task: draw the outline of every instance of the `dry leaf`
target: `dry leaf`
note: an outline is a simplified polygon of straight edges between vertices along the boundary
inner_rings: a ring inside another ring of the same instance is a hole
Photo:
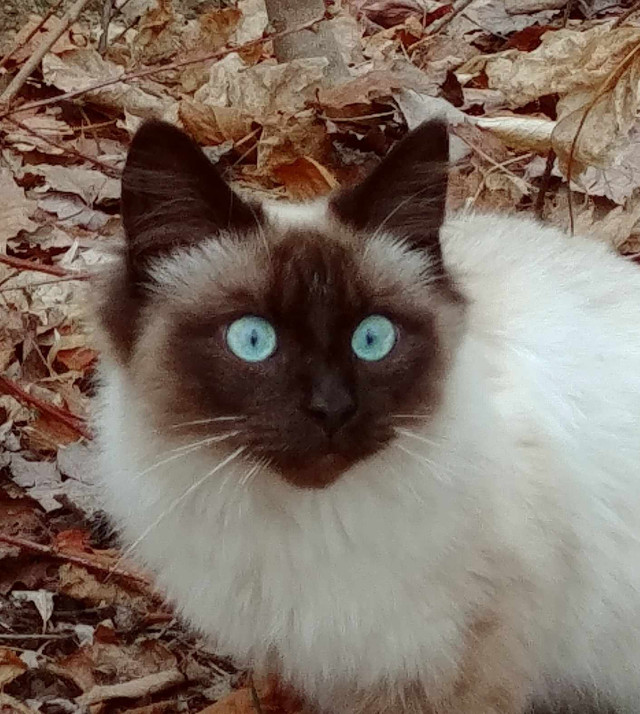
[[[282,164],[275,168],[272,173],[287,189],[288,196],[293,200],[303,201],[313,199],[327,194],[338,186],[338,182],[329,170],[311,157],[303,156],[288,164]]]
[[[180,103],[179,116],[184,127],[197,142],[206,146],[216,145],[227,141],[238,142],[250,133],[252,121],[250,117],[234,107],[216,106],[186,98]]]
[[[24,190],[16,184],[9,169],[0,167],[0,194],[3,198],[0,202],[0,252],[5,252],[7,240],[16,236],[22,231],[32,232],[39,226],[28,217],[33,215],[36,206],[33,201],[26,198]]]
[[[24,172],[41,176],[46,179],[45,185],[36,189],[37,192],[45,192],[52,188],[57,191],[76,194],[82,198],[87,205],[91,206],[95,203],[101,203],[108,199],[117,200],[120,196],[120,182],[112,177],[108,177],[98,170],[72,166],[54,165],[42,165],[30,166]]]
[[[511,116],[487,117],[478,117],[476,123],[479,127],[490,131],[500,138],[508,147],[523,151],[531,151],[539,153],[546,153],[551,147],[553,133],[557,123],[548,119],[529,116],[513,115]]]
[[[66,92],[87,88],[100,81],[115,79],[124,74],[124,68],[102,58],[95,49],[84,49],[66,53],[61,57],[47,53],[42,62],[43,79],[46,83]],[[85,96],[97,105],[112,110],[125,110],[135,116],[145,118],[158,118],[164,116],[176,102],[172,98],[158,94],[152,94],[136,84],[127,84],[120,82],[109,86],[87,92]]]
[[[133,55],[139,64],[152,64],[167,61],[174,56],[183,44],[181,33],[182,25],[181,18],[178,17],[170,0],[158,0],[157,5],[149,9],[141,18],[138,25],[138,31],[132,46]]]
[[[11,62],[21,64],[31,57],[38,47],[47,41],[50,36],[59,32],[63,23],[56,15],[52,15],[29,40],[25,42],[34,29],[39,26],[43,18],[35,14],[30,16],[28,20],[20,29],[15,38],[14,42],[18,49],[11,55]],[[64,32],[56,41],[50,50],[54,54],[59,54],[86,46],[87,40],[80,26],[76,24]]]
[[[486,61],[486,71],[490,88],[501,90],[511,107],[519,107],[531,102],[542,96],[556,93],[563,96],[571,93],[592,90],[601,84],[627,54],[640,40],[640,29],[623,27],[613,30],[606,26],[596,26],[586,30],[563,29],[544,34],[540,47],[530,52],[521,52],[517,50],[508,50]]]
[[[323,78],[328,61],[324,58],[306,58],[279,64],[264,62],[249,68],[237,54],[233,53],[214,64],[210,69],[208,82],[196,92],[195,99],[203,104],[218,107],[231,107],[260,122],[279,113],[292,114],[304,107],[305,103],[313,98],[315,89]]]
[[[10,122],[5,123],[6,130],[5,141],[18,151],[25,152],[36,150],[42,153],[53,155],[61,155],[65,150],[47,141],[47,137],[57,144],[62,144],[75,135],[67,123],[51,114],[38,114],[30,116],[20,116],[20,122],[24,127],[18,126]]]
[[[28,668],[26,664],[11,650],[4,647],[0,647],[0,689],[1,689],[25,672]]]
[[[312,714],[311,709],[305,706],[299,697],[289,688],[285,687],[274,678],[268,678],[261,680],[255,681],[254,685],[260,702],[260,708],[263,714]],[[255,714],[255,706],[253,700],[253,694],[250,687],[244,687],[233,692],[223,699],[201,710],[198,714]]]
[[[513,12],[515,5],[508,7],[504,0],[475,0],[464,11],[455,17],[448,27],[447,34],[459,37],[476,34],[486,28],[497,35],[502,36],[521,30],[533,24],[547,24],[557,13],[557,9],[542,10],[525,14],[517,14]]]

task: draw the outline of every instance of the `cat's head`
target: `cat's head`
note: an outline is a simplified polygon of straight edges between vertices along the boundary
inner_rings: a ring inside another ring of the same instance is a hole
[[[399,143],[365,181],[319,202],[296,206],[259,203],[243,199],[229,187],[198,147],[182,132],[166,123],[152,122],[142,127],[133,140],[123,177],[122,210],[127,242],[125,253],[109,281],[99,315],[114,359],[127,371],[156,428],[173,438],[178,432],[193,439],[212,437],[212,443],[266,463],[286,480],[302,487],[325,487],[358,462],[387,447],[405,420],[435,413],[465,306],[444,266],[439,237],[445,210],[448,152],[447,128],[440,122],[425,123]]]

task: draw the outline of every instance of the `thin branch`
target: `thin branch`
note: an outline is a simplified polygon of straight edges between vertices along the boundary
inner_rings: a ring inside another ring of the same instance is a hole
[[[19,258],[0,254],[0,262],[15,269],[39,272],[59,277],[76,280],[90,280],[93,276],[91,273],[71,270],[59,266],[42,264]]]
[[[12,396],[27,406],[36,408],[40,413],[49,417],[63,424],[80,436],[89,440],[92,440],[92,435],[86,425],[86,421],[67,410],[56,406],[32,395],[15,382],[4,376],[0,375],[0,393],[4,393]]]
[[[98,46],[98,51],[101,55],[105,54],[108,45],[109,29],[110,21],[114,13],[112,13],[113,4],[113,0],[103,0],[102,15],[101,21],[102,25],[101,29],[101,33]]]
[[[63,16],[61,24],[57,31],[51,33],[38,47],[30,58],[20,70],[7,87],[0,97],[0,104],[9,104],[20,90],[26,81],[42,60],[45,55],[55,43],[68,29],[78,18],[84,7],[88,4],[89,0],[77,0]]]
[[[11,116],[5,116],[7,120],[17,126],[24,131],[52,146],[60,149],[64,152],[88,162],[92,164],[109,176],[113,178],[120,178],[121,174],[120,170],[113,166],[79,151],[74,147],[56,141],[26,125]]]
[[[0,119],[18,113],[56,104],[62,101],[70,100],[91,92],[116,84],[146,77],[166,71],[176,70],[183,67],[224,57],[234,52],[241,52],[275,39],[307,29],[311,29],[327,19],[327,13],[320,17],[296,27],[277,33],[269,34],[240,45],[230,47],[203,55],[203,56],[150,67],[124,74],[118,77],[93,84],[82,89],[69,91],[58,96],[25,104],[15,108],[8,109],[0,114]]]
[[[451,11],[431,24],[427,29],[430,36],[438,33],[445,27],[459,14],[469,6],[475,0],[458,0],[458,1]]]
[[[40,31],[52,16],[60,7],[65,0],[58,0],[49,10],[46,14],[29,33],[25,38],[11,48],[0,61],[0,69],[5,66],[8,61],[18,50],[27,45],[30,40]]]
[[[629,18],[640,10],[640,0],[637,0],[634,4],[615,20],[610,29],[614,29],[618,27],[624,23]]]
[[[556,156],[554,149],[550,149],[546,161],[545,169],[542,178],[541,184],[536,198],[535,207],[535,214],[538,218],[542,218],[544,209],[545,197],[549,187],[554,163]]]
[[[124,570],[115,568],[78,555],[70,554],[62,552],[54,547],[41,544],[21,538],[0,533],[0,541],[18,548],[66,562],[68,562],[105,575],[114,575],[138,582],[148,587],[152,584],[146,577]]]

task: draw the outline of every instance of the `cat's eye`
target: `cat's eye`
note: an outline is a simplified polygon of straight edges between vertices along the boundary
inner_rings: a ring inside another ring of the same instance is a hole
[[[361,321],[352,336],[351,344],[354,354],[360,359],[367,361],[377,361],[386,357],[391,351],[396,341],[397,336],[396,329],[389,319],[381,315],[371,315]]]
[[[247,315],[236,320],[229,325],[226,334],[226,341],[231,352],[241,359],[248,362],[260,362],[271,356],[275,351],[277,344],[277,339],[274,327],[265,319],[257,316]]]

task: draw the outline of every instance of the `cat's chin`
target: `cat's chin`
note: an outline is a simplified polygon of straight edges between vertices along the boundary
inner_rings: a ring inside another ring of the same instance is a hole
[[[273,464],[274,471],[284,480],[290,484],[303,489],[323,489],[333,484],[347,472],[359,459],[349,458],[341,454],[329,453],[305,463],[294,463],[277,460]]]

